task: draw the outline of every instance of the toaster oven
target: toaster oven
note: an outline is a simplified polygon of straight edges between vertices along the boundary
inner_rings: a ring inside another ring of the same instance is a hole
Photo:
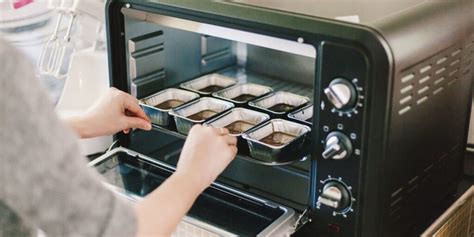
[[[194,93],[208,102],[190,102],[178,108],[194,103],[204,108],[213,100],[231,104],[221,110],[250,110],[267,115],[273,125],[289,122],[307,129],[303,140],[285,150],[263,149],[240,136],[239,155],[209,189],[202,194],[177,231],[189,230],[210,235],[315,236],[404,236],[421,233],[425,226],[417,227],[430,219],[430,210],[454,191],[456,183],[462,173],[462,160],[466,143],[471,104],[471,86],[474,44],[473,2],[468,0],[358,1],[279,1],[231,0],[210,1],[166,0],[134,1],[108,1],[106,11],[111,85],[146,101],[164,90],[172,88]],[[151,132],[136,130],[128,134],[116,134],[117,147],[92,163],[107,179],[107,185],[132,200],[138,199],[160,184],[174,170],[185,136],[178,109],[156,111],[157,121],[165,117],[167,123],[155,124]],[[271,89],[250,102],[235,103],[236,98],[221,99],[227,93],[217,91],[244,83]],[[279,103],[287,103],[277,113],[271,109]],[[195,124],[207,121],[187,119]]]

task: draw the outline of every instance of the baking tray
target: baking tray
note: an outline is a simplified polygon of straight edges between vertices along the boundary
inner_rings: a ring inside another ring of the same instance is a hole
[[[253,100],[249,102],[249,106],[266,112],[275,115],[280,116],[284,115],[301,107],[307,104],[311,100],[307,97],[306,97],[291,93],[282,91],[278,91],[270,94],[266,96]]]
[[[243,133],[242,136],[247,141],[250,152],[250,156],[262,163],[270,165],[276,165],[287,164],[298,161],[302,158],[296,155],[303,147],[306,142],[307,138],[311,131],[311,127],[301,124],[281,119],[272,119]]]
[[[301,123],[307,124],[308,125],[312,125],[313,121],[313,104],[309,104],[309,105],[303,107],[288,114],[288,118],[295,120]]]
[[[181,88],[195,92],[204,95],[210,95],[213,93],[234,85],[237,83],[237,80],[217,73],[212,73],[214,74],[209,74],[205,75],[193,80],[182,83],[180,85]]]
[[[217,116],[223,112],[234,107],[234,104],[229,102],[213,98],[208,97],[204,97],[199,99],[192,101],[177,108],[171,110],[169,114],[174,117],[175,122],[176,126],[178,132],[184,134],[188,134],[192,126],[196,124],[201,124]]]
[[[186,103],[195,99],[199,98],[199,94],[192,92],[184,90],[173,88],[169,88],[142,99],[140,101],[140,105],[143,109],[146,114],[150,119],[152,123],[162,126],[170,126],[171,121],[169,117],[169,111],[174,108],[178,107]]]
[[[249,152],[248,146],[246,140],[241,137],[242,133],[243,133],[260,124],[270,119],[270,116],[267,114],[243,108],[234,108],[221,115],[205,123],[209,126],[227,128],[229,131],[231,136],[237,137],[237,146],[240,153],[248,154]]]
[[[242,83],[244,84],[239,84],[222,90],[218,92],[214,92],[212,95],[215,97],[233,102],[235,104],[243,105],[249,102],[249,101],[265,95],[272,92],[272,88],[265,86],[252,83]]]

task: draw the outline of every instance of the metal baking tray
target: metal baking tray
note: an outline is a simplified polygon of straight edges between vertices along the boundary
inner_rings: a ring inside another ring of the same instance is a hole
[[[260,85],[251,83],[242,83],[244,84],[239,84],[220,91],[212,94],[215,97],[222,98],[220,99],[228,100],[236,104],[244,104],[250,101],[259,97],[267,94],[273,91],[270,87]]]
[[[269,115],[259,112],[243,108],[234,108],[229,111],[205,123],[214,127],[218,127],[227,128],[232,136],[240,136],[244,132],[261,123],[270,119]]]
[[[169,116],[168,112],[172,109],[200,97],[197,93],[184,90],[174,88],[170,88],[159,92],[140,100],[140,105],[144,111],[150,119],[152,123],[162,126],[169,126],[170,122]]]
[[[313,116],[313,104],[310,104],[306,106],[288,114],[289,119],[293,119],[306,124],[312,125],[313,121],[312,122]]]
[[[273,119],[263,124],[255,127],[242,134],[242,137],[247,140],[248,145],[251,157],[256,159],[263,163],[272,165],[287,164],[301,159],[302,158],[295,155],[302,147],[311,129],[309,126],[281,119]]]
[[[292,111],[298,108],[307,104],[311,100],[307,97],[306,97],[291,93],[282,91],[277,91],[279,92],[272,93],[268,95],[263,97],[249,102],[249,106],[277,115],[282,115]]]
[[[249,154],[249,149],[246,140],[241,137],[242,133],[270,119],[270,116],[267,114],[243,108],[234,108],[221,115],[205,123],[209,126],[227,128],[231,136],[237,137],[237,146],[240,154]]]
[[[234,107],[234,104],[229,102],[213,98],[208,97],[204,97],[190,102],[170,111],[169,114],[174,117],[175,122],[176,126],[178,132],[184,134],[188,134],[192,126],[196,124],[201,124],[208,120],[213,118],[225,111]]]
[[[205,75],[196,79],[180,84],[181,88],[196,92],[203,95],[210,95],[213,93],[234,85],[237,83],[237,80],[217,73]]]

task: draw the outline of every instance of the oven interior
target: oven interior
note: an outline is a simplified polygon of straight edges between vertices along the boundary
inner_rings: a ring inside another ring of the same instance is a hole
[[[313,99],[316,70],[316,50],[314,46],[305,43],[213,25],[135,10],[123,8],[122,12],[124,16],[124,34],[126,45],[127,83],[131,93],[140,99],[167,88],[178,88],[181,83],[212,73],[222,74],[237,79],[239,83],[250,82],[271,87],[275,91],[287,91]],[[285,166],[267,166],[253,162],[248,156],[240,154],[236,158],[218,179],[218,182],[248,193],[277,202],[301,212],[307,208],[308,204],[311,160],[309,147],[299,161]],[[136,130],[130,134],[128,148],[173,166],[176,165],[185,137],[155,126],[153,130],[148,132]]]

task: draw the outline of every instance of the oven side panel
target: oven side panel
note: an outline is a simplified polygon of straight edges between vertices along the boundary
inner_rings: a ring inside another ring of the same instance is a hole
[[[457,181],[462,174],[462,163],[465,151],[471,104],[471,82],[473,78],[472,67],[474,44],[472,8],[473,1],[430,1],[430,2],[378,23],[376,27],[383,34],[393,51],[395,68],[393,78],[392,102],[390,109],[389,144],[388,143],[384,192],[382,196],[384,201],[383,208],[384,229],[394,236],[419,234],[426,226],[429,216],[441,201],[455,190]],[[405,24],[399,24],[403,18]]]
[[[465,151],[471,104],[471,85],[472,75],[469,71],[472,66],[466,67],[460,66],[471,60],[473,56],[467,56],[463,53],[458,56],[451,56],[457,51],[465,48],[465,44],[457,41],[454,46],[446,49],[426,59],[418,64],[397,73],[394,84],[391,124],[387,166],[388,188],[386,208],[387,223],[393,231],[398,230],[397,226],[409,226],[426,218],[427,213],[438,203],[451,192],[455,190],[457,182],[462,174],[462,164]],[[448,58],[445,63],[437,64],[440,59],[444,62],[444,58]],[[402,83],[408,77],[412,78],[410,82]],[[429,67],[431,71],[421,73]]]

